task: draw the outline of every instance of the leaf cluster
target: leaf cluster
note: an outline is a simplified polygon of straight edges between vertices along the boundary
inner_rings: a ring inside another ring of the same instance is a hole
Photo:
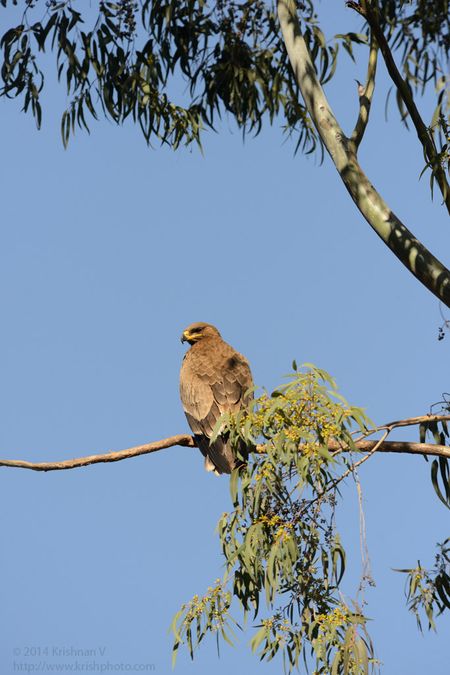
[[[207,2],[200,0],[121,0],[115,2],[99,2],[98,11],[85,9],[78,11],[75,0],[23,1],[20,22],[5,32],[1,40],[3,59],[1,70],[3,85],[0,94],[9,97],[23,97],[23,110],[30,108],[40,126],[42,113],[40,100],[45,84],[44,66],[40,64],[40,54],[49,48],[56,53],[58,79],[65,81],[70,102],[62,117],[61,130],[65,146],[77,126],[87,128],[89,116],[97,119],[100,108],[104,115],[119,124],[129,117],[139,124],[148,143],[153,137],[176,148],[182,143],[200,142],[200,130],[213,127],[225,110],[232,115],[244,133],[260,131],[264,115],[272,121],[281,112],[289,133],[298,132],[298,145],[309,151],[315,148],[317,139],[304,107],[299,101],[298,89],[283,46],[273,7],[260,0]],[[323,79],[331,76],[336,52],[328,45],[315,20],[312,3],[306,2],[302,11],[306,34],[319,71]],[[8,0],[0,0],[4,7]]]
[[[382,26],[386,35],[390,40],[391,48],[399,50],[405,77],[411,86],[423,92],[428,83],[432,82],[436,85],[442,75],[448,77],[448,61],[450,50],[450,8],[448,0],[416,0],[405,2],[405,0],[380,0],[379,4]]]
[[[450,464],[448,459],[444,457],[439,457],[438,459],[434,459],[431,464],[431,478],[434,489],[439,499],[446,507],[450,509]],[[447,422],[444,420],[440,422],[432,421],[426,421],[420,425],[420,441],[424,443],[429,435],[437,445],[447,445],[450,438],[450,434]]]
[[[415,615],[419,629],[422,630],[422,613],[426,616],[428,623],[428,628],[435,630],[435,617],[450,609],[450,538],[447,538],[444,542],[438,545],[438,551],[435,557],[435,564],[431,570],[423,568],[418,560],[417,567],[410,569],[395,570],[407,574],[406,589],[406,596],[409,610]]]
[[[0,42],[2,84],[0,95],[21,100],[24,112],[31,111],[39,128],[42,120],[42,101],[48,74],[48,60],[43,59],[43,53],[50,50],[55,54],[58,79],[65,83],[69,102],[62,114],[61,133],[65,146],[77,127],[89,130],[91,121],[102,114],[119,125],[129,118],[139,125],[147,142],[157,139],[176,149],[180,144],[201,143],[202,129],[213,128],[224,113],[231,115],[243,133],[259,133],[264,122],[280,118],[287,133],[296,135],[297,147],[308,153],[323,146],[300,99],[298,87],[288,60],[276,17],[275,3],[262,0],[217,0],[132,0],[102,1],[91,6],[70,0],[0,0],[1,7],[17,7],[17,21],[4,32]],[[448,164],[448,87],[449,17],[448,0],[415,0],[407,3],[402,0],[380,0],[380,21],[393,49],[400,55],[404,76],[409,86],[423,92],[430,82],[437,88],[437,105],[429,128],[440,138],[439,162]],[[353,46],[367,44],[368,29],[364,24],[360,33],[341,33],[331,40],[322,33],[313,0],[304,0],[298,7],[303,32],[322,83],[328,81],[336,71],[340,44],[354,58]],[[404,121],[408,117],[399,95],[397,101]]]
[[[232,644],[231,638],[233,634],[231,625],[235,623],[229,613],[231,602],[231,593],[225,590],[223,583],[220,579],[216,579],[214,586],[210,586],[203,597],[195,596],[188,603],[183,605],[174,618],[171,627],[175,637],[172,660],[173,665],[175,665],[178,648],[181,644],[186,643],[192,658],[194,651],[194,645],[198,646],[209,632],[217,632],[228,644]]]
[[[368,421],[362,410],[351,406],[338,394],[335,384],[328,374],[312,366],[297,370],[296,364],[289,383],[277,388],[270,396],[264,392],[247,411],[222,417],[217,433],[227,433],[236,450],[244,443],[252,450],[247,462],[233,472],[230,482],[233,511],[222,515],[218,524],[218,531],[226,563],[224,581],[246,621],[252,615],[256,630],[251,641],[251,649],[267,662],[280,653],[287,671],[299,666],[300,659],[313,664],[316,673],[368,673],[375,663],[372,645],[366,631],[366,620],[360,608],[345,601],[339,589],[345,570],[346,554],[336,526],[335,511],[339,497],[338,482],[351,463],[349,449],[354,447],[352,431],[366,432]],[[191,610],[188,604],[175,619],[175,648],[181,643],[181,633]],[[215,621],[206,619],[198,641],[204,637],[204,631],[217,632]],[[331,439],[347,451],[330,452],[327,446]],[[191,643],[187,645],[192,657],[195,646]]]
[[[409,88],[423,95],[428,84],[434,85],[436,96],[436,104],[428,129],[439,147],[438,160],[444,169],[449,169],[449,150],[450,136],[449,132],[450,94],[449,64],[450,46],[450,6],[448,0],[414,0],[410,2],[395,0],[382,0],[379,4],[380,8],[381,25],[392,50],[399,53],[404,78]],[[397,103],[403,122],[407,123],[408,114],[398,90],[396,96]],[[432,168],[427,161],[425,168]],[[433,188],[432,173],[430,179]]]
[[[435,556],[435,562],[432,569],[423,568],[419,560],[415,568],[395,570],[407,574],[406,589],[407,604],[410,611],[415,615],[419,629],[422,630],[422,613],[426,617],[429,629],[436,630],[435,617],[440,615],[446,610],[450,610],[450,537],[443,542],[437,545],[438,550]],[[440,457],[431,462],[431,478],[433,487],[439,499],[450,510],[450,465],[448,459]],[[448,445],[450,437],[447,421],[443,420],[439,422],[433,421],[426,421],[420,425],[420,441],[425,442],[429,436],[437,445]],[[444,394],[444,400],[432,407],[440,406],[443,411],[449,411],[449,402],[446,394]]]

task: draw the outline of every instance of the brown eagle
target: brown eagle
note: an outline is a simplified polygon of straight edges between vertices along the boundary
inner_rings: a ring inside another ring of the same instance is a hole
[[[235,412],[246,406],[253,396],[253,392],[247,390],[254,386],[248,361],[222,339],[216,327],[208,323],[198,322],[190,325],[182,332],[181,341],[192,345],[184,357],[180,373],[180,396],[187,420],[200,450],[205,458],[205,469],[219,474],[230,473],[238,463],[226,435],[219,435],[214,442],[209,444],[215,424],[224,412]]]

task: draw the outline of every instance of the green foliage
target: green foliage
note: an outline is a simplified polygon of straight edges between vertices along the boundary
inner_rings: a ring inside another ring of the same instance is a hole
[[[177,651],[180,644],[186,643],[192,658],[194,650],[194,635],[195,637],[195,646],[199,645],[208,632],[217,632],[228,644],[232,645],[232,638],[233,634],[231,625],[235,623],[229,614],[231,602],[231,593],[224,590],[222,581],[218,578],[213,587],[209,587],[206,595],[202,597],[194,596],[190,602],[183,605],[180,611],[175,616],[172,623],[172,630],[175,636],[175,641],[173,651],[173,665],[175,665]]]
[[[261,0],[206,2],[202,0],[122,0],[99,3],[98,12],[83,6],[82,12],[74,9],[75,3],[68,0],[44,2],[23,0],[20,13],[20,22],[6,31],[2,37],[3,61],[1,72],[4,85],[0,93],[8,97],[24,96],[24,111],[30,107],[39,127],[41,120],[40,97],[45,84],[44,69],[40,65],[39,53],[49,47],[56,52],[59,79],[65,81],[71,102],[62,119],[62,135],[65,146],[76,125],[88,129],[88,115],[97,118],[99,105],[106,116],[120,124],[129,116],[139,124],[147,141],[154,137],[176,148],[182,143],[200,142],[201,128],[214,128],[215,120],[225,111],[230,112],[244,132],[258,133],[265,115],[271,120],[282,112],[288,133],[298,132],[298,145],[307,150],[315,149],[317,138],[298,96],[298,89],[285,52],[273,8]],[[306,33],[318,69],[323,79],[331,76],[335,57],[334,47],[328,45],[315,20],[312,3],[308,1],[302,10]],[[188,83],[187,95],[181,94],[182,104],[174,104],[169,92],[184,90],[183,79]]]
[[[443,76],[448,83],[448,59],[450,48],[450,9],[448,0],[414,0],[406,2],[402,0],[382,0],[379,4],[381,17],[385,34],[390,40],[392,48],[400,50],[404,75],[411,86],[423,92],[427,84],[432,81],[436,86]]]
[[[421,612],[426,615],[429,629],[435,629],[434,617],[443,613],[446,609],[450,609],[450,537],[438,546],[438,551],[435,557],[435,564],[431,570],[424,569],[419,562],[416,568],[395,570],[407,574],[406,595],[409,609],[414,613],[419,629],[422,630]]]
[[[433,460],[431,466],[431,478],[434,489],[439,499],[446,507],[450,509],[450,464],[448,459],[443,456]],[[420,425],[420,438],[421,442],[427,441],[427,436],[431,436],[434,442],[439,445],[446,445],[446,441],[450,438],[447,422],[444,420],[440,422],[432,421],[426,421]]]
[[[233,472],[230,482],[233,511],[222,515],[217,526],[226,564],[224,579],[202,599],[195,598],[178,613],[174,620],[175,654],[182,642],[186,642],[191,655],[208,631],[229,639],[231,597],[247,621],[250,614],[256,630],[251,640],[251,649],[267,662],[280,653],[287,671],[298,667],[301,659],[314,665],[315,673],[346,674],[368,673],[376,664],[370,639],[366,631],[366,619],[357,603],[345,600],[339,588],[345,569],[345,551],[336,527],[335,512],[339,497],[338,485],[352,470],[353,434],[367,432],[368,421],[361,409],[352,407],[338,394],[333,380],[323,371],[311,366],[299,371],[295,368],[289,382],[277,389],[269,396],[265,393],[255,400],[252,409],[223,417],[216,432],[228,433],[236,449],[242,441],[253,448],[247,463]],[[336,449],[331,452],[328,446],[332,441]]]
[[[449,132],[450,94],[449,64],[450,42],[450,8],[448,0],[415,0],[411,2],[388,0],[382,0],[379,4],[384,33],[389,40],[391,48],[400,54],[403,77],[411,89],[423,94],[428,84],[434,85],[436,96],[436,105],[429,124],[429,129],[438,150],[437,154],[439,163],[448,170],[450,166],[450,136]],[[397,92],[397,104],[405,124],[408,116],[401,99]],[[430,172],[430,183],[432,192],[434,175]],[[427,162],[424,171],[432,166]]]
[[[205,0],[121,0],[89,4],[66,0],[0,0],[1,7],[17,8],[17,18],[2,36],[1,95],[22,100],[24,112],[31,111],[39,128],[42,118],[42,97],[47,78],[42,53],[48,50],[55,52],[58,78],[65,83],[69,104],[61,118],[61,135],[66,146],[77,126],[89,130],[90,121],[101,113],[118,124],[130,118],[139,124],[147,143],[157,138],[175,149],[181,144],[200,143],[203,128],[212,128],[225,111],[231,115],[243,132],[259,133],[265,119],[271,123],[280,116],[287,133],[296,135],[297,147],[309,153],[322,145],[300,100],[297,84],[288,60],[276,17],[275,4],[257,0],[222,0],[209,3]],[[450,46],[448,0],[381,0],[379,4],[382,25],[392,47],[400,57],[404,76],[410,87],[422,92],[430,82],[437,89],[437,105],[430,126],[439,142],[438,155],[443,165],[449,161],[448,116],[448,55]],[[361,33],[341,33],[331,40],[322,33],[313,0],[297,3],[303,31],[322,82],[329,80],[336,70],[340,45],[354,58],[353,46],[367,44],[367,26],[363,25]],[[398,97],[400,112],[406,117],[402,102]]]
[[[435,562],[432,569],[423,568],[419,561],[416,568],[395,570],[407,574],[406,593],[408,608],[415,615],[419,629],[422,630],[422,613],[426,616],[429,629],[435,629],[435,617],[440,615],[446,610],[450,610],[450,537],[442,543],[437,545],[438,550],[435,557]],[[450,464],[447,458],[441,456],[431,462],[431,478],[433,487],[439,499],[446,507],[450,509]],[[447,423],[444,419],[439,422],[433,420],[424,422],[420,426],[420,437],[421,443],[427,441],[429,436],[438,445],[447,445],[450,435]],[[440,407],[442,413],[448,413],[450,409],[449,403],[447,399],[432,407]]]

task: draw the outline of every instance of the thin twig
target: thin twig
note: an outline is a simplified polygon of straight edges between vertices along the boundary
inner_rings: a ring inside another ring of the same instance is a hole
[[[389,422],[368,430],[357,437],[354,442],[357,443],[362,440],[373,434],[386,429],[392,430],[398,428],[409,426],[413,426],[424,423],[437,422],[445,422],[450,421],[450,415],[438,415],[428,414],[426,415],[413,417]],[[359,433],[359,430],[358,430],[352,433]]]
[[[377,64],[378,46],[373,31],[371,31],[370,46],[366,82],[360,94],[359,103],[359,112],[357,121],[353,132],[349,140],[354,144],[354,151],[356,152],[362,140],[368,123],[371,105],[375,87],[375,80]]]
[[[357,470],[354,472],[358,501],[359,518],[360,540],[360,545],[362,569],[361,573],[360,582],[358,589],[357,596],[362,599],[357,602],[362,605],[366,603],[364,595],[367,584],[374,586],[375,584],[372,574],[370,556],[367,541],[366,523],[363,502],[363,496],[361,484]]]
[[[428,163],[437,181],[449,214],[450,212],[450,187],[446,178],[445,172],[439,160],[439,154],[435,145],[434,140],[423,120],[415,103],[410,86],[402,77],[397,67],[385,36],[381,28],[378,18],[378,11],[366,0],[359,2],[350,1],[346,4],[366,19],[377,41],[389,74],[397,89],[403,101],[413,123],[422,146]]]
[[[389,432],[387,429],[380,440],[370,442],[375,445],[370,450],[367,455],[363,456],[360,460],[351,465],[343,474],[327,483],[322,491],[307,504],[301,511],[300,515],[317,502],[321,502],[325,495],[331,491],[336,489],[339,484],[352,473],[354,472],[356,468],[369,459],[382,445]],[[333,442],[330,447],[330,442],[327,447],[331,450],[334,445],[338,446],[338,452],[342,451],[342,447],[337,442]]]
[[[386,442],[385,440],[389,433],[389,430],[386,430],[382,437],[376,441],[368,441],[373,446],[368,451],[361,459],[354,463],[337,479],[333,483],[332,487],[336,487],[338,484],[352,473],[361,465],[365,462]],[[449,452],[450,457],[450,448],[448,448]],[[359,445],[356,446],[360,449]]]
[[[377,428],[387,428],[391,429],[403,427],[408,426],[413,426],[424,423],[431,422],[443,422],[450,421],[450,414],[446,415],[435,415],[430,414],[422,416],[418,416],[390,422]]]

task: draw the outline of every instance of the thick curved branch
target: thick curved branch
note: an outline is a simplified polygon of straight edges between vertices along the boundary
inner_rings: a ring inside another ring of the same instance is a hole
[[[288,55],[307,109],[347,189],[358,208],[367,221],[384,242],[414,276],[444,303],[450,308],[450,272],[406,227],[392,211],[372,185],[360,166],[350,140],[345,136],[332,111],[319,81],[307,46],[300,29],[294,0],[278,0],[278,15]]]
[[[399,93],[414,125],[420,142],[423,148],[425,157],[435,176],[448,211],[450,214],[450,190],[444,170],[439,160],[439,155],[433,139],[415,104],[411,89],[408,84],[402,77],[397,67],[385,36],[382,30],[378,19],[377,10],[372,7],[370,2],[364,1],[360,3],[350,1],[346,4],[365,18],[379,45],[387,70]]]
[[[369,56],[366,80],[365,85],[360,93],[359,105],[360,103],[358,118],[354,130],[350,138],[356,152],[362,140],[368,123],[371,104],[375,88],[375,80],[377,64],[378,46],[372,30],[371,35]]]

